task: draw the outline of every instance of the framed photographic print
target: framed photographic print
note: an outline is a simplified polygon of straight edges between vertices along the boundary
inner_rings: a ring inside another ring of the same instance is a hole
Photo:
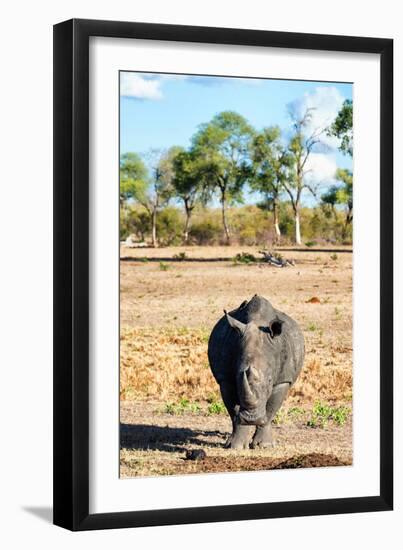
[[[393,306],[392,254],[393,244],[393,41],[385,39],[72,19],[54,26],[54,524],[73,530],[81,530],[389,510],[393,507]]]

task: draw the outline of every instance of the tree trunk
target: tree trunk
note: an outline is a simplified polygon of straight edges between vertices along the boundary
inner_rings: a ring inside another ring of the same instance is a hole
[[[278,203],[278,199],[276,197],[273,202],[273,212],[274,226],[276,237],[276,243],[280,242],[281,238],[281,231],[279,225]]]
[[[353,217],[353,213],[352,208],[349,207],[346,214],[345,221],[343,228],[342,235],[343,240],[345,240],[347,237],[348,228],[349,226],[352,222]]]
[[[225,191],[222,191],[221,197],[222,215],[222,219],[225,236],[227,246],[228,245],[230,245],[230,234],[226,216],[226,200]]]
[[[187,207],[185,212],[186,214],[186,218],[184,230],[184,241],[187,245],[189,238],[189,230],[191,214],[191,210],[188,208]]]
[[[157,247],[158,246],[157,237],[157,229],[156,225],[157,219],[157,210],[155,206],[152,211],[152,245],[153,247]]]
[[[299,208],[295,206],[294,210],[295,228],[295,241],[297,245],[301,245],[302,244],[300,226],[300,219]]]

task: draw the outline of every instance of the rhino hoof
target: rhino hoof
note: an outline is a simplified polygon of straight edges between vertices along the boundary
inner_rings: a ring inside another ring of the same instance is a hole
[[[247,442],[240,442],[234,441],[236,442],[231,442],[230,447],[231,449],[236,450],[240,450],[249,449],[249,443]]]
[[[261,449],[274,448],[276,445],[277,444],[273,441],[253,441],[251,445],[251,448],[254,449]]]

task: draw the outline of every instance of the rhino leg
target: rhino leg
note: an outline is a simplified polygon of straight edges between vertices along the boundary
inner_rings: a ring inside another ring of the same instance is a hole
[[[267,423],[263,426],[257,427],[252,442],[252,448],[265,448],[274,446],[272,431],[272,425],[271,423],[275,415],[281,406],[287,395],[290,385],[291,384],[286,383],[280,384],[274,387],[271,395],[267,403],[266,409],[267,417]]]
[[[253,434],[255,428],[254,426],[242,425],[233,421],[233,432],[228,442],[227,446],[233,449],[241,450],[242,449],[249,449],[250,444]]]
[[[225,406],[231,418],[232,424],[232,433],[228,438],[225,444],[225,448],[240,449],[248,449],[253,433],[254,426],[241,426],[237,420],[237,414],[239,409],[239,405],[237,402],[237,395],[235,387],[229,384],[221,383],[220,386],[221,395]]]

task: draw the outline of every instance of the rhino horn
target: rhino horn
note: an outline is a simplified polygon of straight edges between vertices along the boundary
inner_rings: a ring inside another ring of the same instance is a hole
[[[231,327],[235,329],[242,335],[244,334],[247,325],[239,321],[230,315],[228,314],[226,310],[224,310],[224,311],[227,321]]]
[[[242,397],[244,402],[247,407],[253,407],[257,404],[257,400],[255,396],[250,387],[247,376],[246,372],[244,370],[243,374],[242,387]]]

